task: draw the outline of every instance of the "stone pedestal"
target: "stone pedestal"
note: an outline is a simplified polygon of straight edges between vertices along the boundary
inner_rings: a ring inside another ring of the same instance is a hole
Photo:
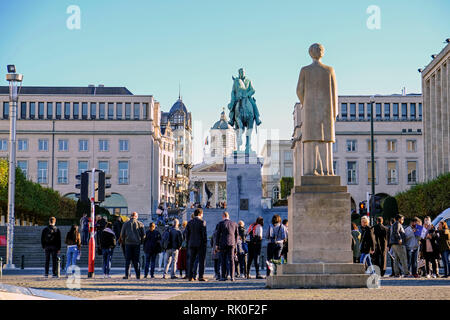
[[[230,157],[225,158],[226,171],[227,175],[227,210],[230,215],[230,219],[236,221],[240,219],[243,215],[248,216],[253,214],[255,219],[261,212],[262,185],[261,168],[264,161],[257,156],[255,152],[248,153],[238,152],[235,151]]]
[[[287,288],[366,287],[369,275],[365,274],[363,264],[352,264],[350,213],[350,197],[346,186],[340,186],[340,176],[301,176],[300,185],[295,187],[288,201],[289,239],[288,264],[278,266],[277,275],[267,277],[267,286],[271,288]]]

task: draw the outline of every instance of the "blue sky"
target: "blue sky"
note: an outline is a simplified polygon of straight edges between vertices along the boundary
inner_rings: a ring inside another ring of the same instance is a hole
[[[416,70],[429,63],[431,54],[441,52],[444,39],[450,37],[450,2],[446,0],[419,1],[415,0],[269,1],[262,0],[233,1],[160,0],[132,1],[77,0],[31,1],[20,0],[10,1],[1,0],[0,5],[0,70],[6,71],[6,64],[13,63],[24,76],[24,85],[86,86],[90,84],[104,84],[108,86],[125,86],[135,94],[153,94],[167,112],[178,97],[178,87],[180,82],[183,99],[195,121],[201,121],[204,128],[210,127],[219,117],[221,110],[229,103],[232,75],[237,75],[237,68],[244,67],[256,90],[255,96],[261,113],[262,130],[279,130],[278,138],[289,139],[292,133],[292,109],[297,99],[295,91],[300,68],[310,63],[307,47],[314,42],[322,43],[325,48],[324,63],[333,66],[336,71],[339,94],[384,94],[399,93],[404,85],[409,93],[421,92],[420,74]],[[68,30],[66,21],[70,15],[65,12],[69,5],[78,5],[81,10],[81,30]],[[381,26],[380,30],[369,30],[365,24],[370,15],[365,11],[370,4],[380,7]]]

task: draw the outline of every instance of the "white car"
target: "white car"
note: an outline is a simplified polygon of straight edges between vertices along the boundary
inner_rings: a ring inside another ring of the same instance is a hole
[[[433,226],[436,228],[438,228],[438,225],[441,220],[444,221],[450,226],[450,208],[447,208],[435,218],[432,222]]]

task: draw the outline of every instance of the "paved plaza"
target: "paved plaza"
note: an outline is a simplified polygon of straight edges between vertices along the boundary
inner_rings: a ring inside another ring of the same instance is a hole
[[[67,288],[67,278],[63,277],[56,279],[45,279],[39,269],[28,271],[17,271],[13,274],[4,274],[0,282],[0,300],[19,299],[82,299],[105,300],[362,300],[450,300],[450,279],[446,278],[430,279],[423,278],[417,279],[404,278],[396,279],[384,277],[381,281],[381,288],[375,289],[266,289],[266,280],[248,279],[239,279],[234,282],[228,281],[224,282],[213,280],[213,274],[209,271],[206,276],[209,282],[191,282],[181,279],[162,279],[162,274],[157,274],[155,279],[135,279],[133,274],[129,280],[122,279],[122,270],[118,269],[114,270],[111,279],[103,279],[99,272],[95,278],[88,279],[84,269],[81,273],[80,291]],[[30,290],[21,292],[12,286],[36,289],[33,296]]]

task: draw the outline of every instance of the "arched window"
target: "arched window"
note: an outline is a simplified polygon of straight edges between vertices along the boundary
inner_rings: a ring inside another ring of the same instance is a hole
[[[278,186],[274,186],[272,190],[272,199],[275,201],[279,200],[280,192],[279,188]]]
[[[226,136],[226,135],[222,135],[222,145],[225,149],[227,145]]]

